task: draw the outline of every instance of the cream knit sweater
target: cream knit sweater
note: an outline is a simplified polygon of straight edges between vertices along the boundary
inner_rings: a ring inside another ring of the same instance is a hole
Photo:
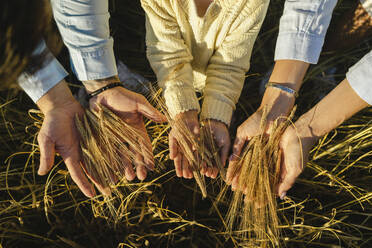
[[[159,85],[164,89],[164,95],[167,107],[171,117],[188,110],[200,110],[195,91],[203,92],[203,102],[201,114],[201,119],[213,119],[221,121],[229,125],[232,117],[232,113],[238,100],[243,86],[245,75],[249,68],[252,48],[265,16],[269,0],[215,0],[209,7],[203,17],[198,16],[194,0],[140,0],[146,14],[146,30],[147,56],[153,69],[157,76]]]

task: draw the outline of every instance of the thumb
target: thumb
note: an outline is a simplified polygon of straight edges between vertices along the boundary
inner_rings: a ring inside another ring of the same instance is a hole
[[[233,149],[233,153],[230,157],[231,159],[229,160],[238,160],[239,157],[242,151],[242,149],[245,143],[245,139],[240,137],[236,137],[236,138],[234,142]]]
[[[150,119],[156,122],[166,122],[167,120],[165,116],[159,111],[155,108],[146,100],[145,100],[138,103],[138,111],[145,116]]]
[[[170,158],[172,160],[174,160],[178,153],[178,143],[177,141],[171,133],[169,136],[169,142]]]
[[[39,175],[45,175],[49,172],[52,167],[54,163],[55,151],[55,146],[54,142],[50,140],[50,138],[44,135],[40,134],[38,136],[38,140],[40,152],[40,166],[38,172]]]
[[[286,173],[282,179],[278,186],[278,196],[282,199],[286,196],[287,192],[294,184],[299,174],[295,173]]]
[[[199,136],[200,134],[200,128],[199,123],[196,123],[192,129],[191,131],[192,131],[194,135]]]
[[[221,162],[223,167],[225,166],[227,159],[230,147],[230,144],[225,144],[222,148],[220,153],[221,157]]]

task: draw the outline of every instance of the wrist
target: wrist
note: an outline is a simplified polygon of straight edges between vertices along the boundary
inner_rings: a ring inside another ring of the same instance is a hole
[[[119,82],[120,80],[118,76],[116,75],[117,76],[109,77],[110,78],[91,80],[83,81],[83,85],[84,85],[86,90],[88,94],[93,92],[103,87],[115,82]]]
[[[281,116],[286,116],[289,114],[293,107],[295,102],[295,96],[292,94],[273,87],[268,87],[265,92],[263,98],[259,107],[257,111],[261,112],[261,115],[266,107],[267,114],[267,118],[269,121],[273,121],[276,119]]]
[[[305,138],[315,143],[320,137],[324,135],[316,126],[311,117],[310,117],[307,112],[306,114],[302,115],[294,124],[296,128],[299,138]]]
[[[269,81],[281,84],[286,87],[290,88],[298,92],[302,84],[304,76],[310,64],[302,61],[294,60],[279,60],[275,62],[274,68]]]
[[[76,106],[76,104],[79,104],[73,96],[67,84],[63,79],[61,82],[60,82],[46,93],[46,94],[39,99],[36,103],[39,108],[43,113],[45,115],[52,110],[57,108],[61,108],[68,109],[71,107]]]
[[[180,121],[180,120],[184,121],[187,120],[196,119],[197,121],[198,117],[198,111],[196,110],[186,110],[188,111],[181,112],[175,115],[173,119],[176,121]]]
[[[208,118],[204,119],[201,121],[203,125],[218,125],[228,127],[226,123],[220,120],[215,119],[211,118]]]

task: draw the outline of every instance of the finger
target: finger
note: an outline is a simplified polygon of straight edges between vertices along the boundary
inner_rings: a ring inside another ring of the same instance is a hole
[[[174,163],[177,177],[183,177],[182,164],[182,155],[178,154],[174,159]]]
[[[125,178],[129,181],[130,181],[134,180],[136,175],[135,174],[134,169],[133,171],[133,167],[129,159],[126,157],[122,155],[121,158],[122,156],[122,161],[124,168],[124,172]]]
[[[227,160],[227,159],[230,147],[230,144],[226,145],[224,145],[221,150],[220,152],[221,164],[224,168]]]
[[[84,173],[80,163],[80,160],[75,158],[69,157],[65,158],[63,158],[67,168],[70,173],[72,179],[77,185],[82,192],[88,197],[93,197],[95,196],[95,192],[94,188],[88,180]]]
[[[135,179],[135,175],[136,176],[134,171],[132,165],[128,165],[130,166],[126,166],[125,169],[124,174],[125,172],[125,178],[129,181],[131,181]]]
[[[178,143],[177,141],[171,133],[169,136],[169,150],[170,154],[169,155],[171,160],[174,160],[178,153]]]
[[[141,130],[143,133],[143,134],[139,141],[142,152],[144,158],[144,162],[147,169],[152,170],[150,171],[154,170],[155,166],[154,158],[153,154],[151,141],[146,131],[146,129],[144,125],[143,125],[141,129]]]
[[[136,166],[136,170],[137,178],[142,181],[146,178],[147,174],[147,170],[146,170],[142,155],[138,153],[137,152],[134,162]]]
[[[156,122],[166,122],[167,120],[167,118],[159,111],[155,108],[145,99],[145,100],[139,103],[138,104],[138,111],[145,116],[150,119]]]
[[[232,181],[231,185],[232,191],[236,191],[238,188],[239,177],[237,176],[235,176]]]
[[[38,139],[39,146],[40,152],[40,165],[38,170],[38,174],[41,175],[45,175],[49,172],[52,167],[54,163],[55,151],[55,144],[47,137],[39,134]]]
[[[109,186],[105,187],[102,185],[94,178],[87,173],[85,169],[85,172],[88,178],[92,181],[99,191],[100,192],[104,195],[106,196],[110,196],[111,194],[111,190]]]
[[[211,176],[210,177],[214,179],[217,177],[218,173],[218,171],[219,171],[217,167],[212,167],[211,170]]]
[[[235,140],[233,147],[233,152],[232,157],[233,161],[235,159],[236,161],[239,157],[241,153],[241,152],[246,140],[242,138],[237,137]]]
[[[193,177],[192,173],[190,169],[189,163],[186,157],[184,156],[182,156],[182,170],[183,176],[184,178],[191,179]]]
[[[226,174],[226,182],[229,186],[232,183],[233,179],[238,173],[238,161],[230,160]]]
[[[293,186],[298,176],[299,175],[297,175],[293,173],[287,173],[284,177],[282,181],[279,183],[278,190],[278,194],[282,200],[283,200],[286,195],[288,190]]]
[[[191,131],[192,131],[195,136],[198,137],[200,136],[200,127],[198,122],[195,126],[194,124],[194,126]]]
[[[207,166],[205,161],[203,161],[201,165],[201,169],[200,172],[202,175],[206,175],[205,174],[207,170]]]
[[[208,167],[207,168],[206,175],[207,177],[211,177],[212,173],[212,167],[210,166]]]

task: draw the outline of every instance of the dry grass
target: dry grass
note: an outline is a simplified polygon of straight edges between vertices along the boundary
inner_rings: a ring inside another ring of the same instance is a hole
[[[205,180],[204,176],[200,173],[202,166],[204,156],[199,153],[202,149],[199,140],[188,128],[186,123],[182,121],[177,121],[171,118],[167,110],[164,99],[161,95],[162,90],[152,89],[152,101],[162,112],[166,117],[168,121],[170,128],[174,128],[178,131],[174,133],[179,146],[180,151],[187,160],[192,171],[194,178],[197,183],[202,194],[203,198],[207,197],[207,193]]]
[[[174,167],[168,156],[168,136],[169,124],[155,124],[147,122],[147,129],[151,134],[158,173],[150,174],[144,183],[136,181],[119,187],[124,200],[112,194],[117,208],[122,201],[127,214],[115,225],[99,214],[108,212],[105,199],[102,195],[90,200],[83,196],[72,180],[60,157],[48,176],[42,177],[37,176],[39,154],[36,137],[41,118],[37,121],[27,116],[27,110],[34,106],[23,94],[13,95],[8,92],[0,92],[0,180],[0,245],[7,248],[30,247],[123,247],[127,248],[160,247],[202,247],[208,248],[239,247],[241,235],[238,228],[233,232],[226,232],[227,224],[224,220],[231,202],[230,189],[219,203],[215,204],[219,192],[224,188],[206,178],[207,199],[201,200],[199,187],[192,181],[175,178]],[[355,116],[319,141],[310,154],[310,161],[285,201],[278,202],[277,210],[280,223],[280,243],[282,247],[297,248],[321,247],[328,248],[342,247],[367,248],[372,247],[372,163],[371,144],[372,131],[372,109],[370,108]],[[284,1],[271,1],[268,14],[253,51],[250,72],[238,106],[236,124],[231,127],[231,137],[238,125],[254,112],[260,102],[257,87],[272,63],[278,25]],[[311,107],[335,85],[332,76],[339,82],[343,79],[347,69],[370,50],[371,39],[359,47],[346,49],[341,52],[325,54],[317,65],[310,67],[298,99],[298,115]],[[134,49],[145,46],[137,41],[144,37],[138,23],[144,23],[144,16],[138,1],[122,0],[116,1],[116,8],[111,17],[116,44],[120,46],[117,54],[132,68],[144,68],[144,72],[151,72],[145,58],[145,50],[139,52]],[[349,8],[351,1],[339,1],[335,17],[343,10]],[[331,76],[327,71],[332,67],[339,68]]]
[[[0,173],[0,193],[2,197],[0,201],[0,239],[4,247],[32,246],[38,244],[55,247],[147,247],[182,247],[192,244],[198,247],[238,247],[241,242],[241,228],[237,228],[232,232],[225,232],[227,225],[224,220],[231,202],[229,197],[221,199],[218,206],[214,204],[221,189],[218,184],[211,185],[206,178],[206,185],[208,196],[205,201],[200,201],[200,191],[195,188],[195,183],[188,180],[184,181],[174,176],[173,165],[167,154],[167,138],[168,124],[155,125],[147,122],[147,128],[151,134],[157,165],[161,167],[155,176],[150,175],[146,181],[117,185],[121,195],[112,194],[115,208],[126,214],[114,225],[107,221],[111,213],[108,207],[108,198],[99,196],[91,200],[84,197],[73,182],[60,159],[47,177],[37,177],[38,154],[36,135],[42,119],[32,112],[33,120],[12,107],[17,103],[12,101],[0,109],[6,118],[6,122],[1,122],[2,142],[9,145],[13,142],[19,142],[18,152],[9,157]],[[307,167],[285,201],[279,203],[277,207],[281,234],[279,242],[286,247],[331,247],[335,245],[342,247],[368,247],[372,241],[371,218],[372,207],[371,168],[371,152],[370,148],[371,124],[370,120],[372,113],[370,109],[361,113],[322,139],[312,152]],[[27,133],[24,122],[19,119],[27,120]]]
[[[279,219],[277,213],[277,197],[275,193],[280,177],[280,166],[281,156],[279,146],[280,138],[284,131],[289,125],[295,111],[295,108],[288,119],[284,120],[277,119],[274,123],[272,128],[272,132],[269,136],[265,133],[266,121],[266,112],[264,111],[260,126],[260,134],[252,139],[245,148],[242,153],[241,158],[232,165],[234,170],[233,175],[238,176],[238,190],[233,193],[229,210],[226,217],[229,232],[234,232],[238,226],[239,238],[243,247],[277,247],[279,244]]]
[[[130,183],[126,180],[125,173],[129,166],[135,165],[136,153],[147,153],[143,156],[152,156],[152,151],[147,149],[142,144],[144,143],[142,131],[130,126],[114,113],[102,105],[97,105],[97,112],[86,109],[81,121],[79,117],[76,118],[76,125],[81,137],[81,142],[82,156],[84,165],[83,167],[92,180],[104,195],[104,201],[97,200],[94,204],[94,212],[95,216],[104,216],[112,220],[116,223],[122,219],[127,213],[127,206],[136,193],[123,191],[123,188],[132,191]]]
[[[201,126],[200,137],[196,137],[188,128],[185,122],[181,120],[177,121],[171,118],[167,110],[163,97],[161,95],[163,90],[153,88],[151,91],[151,102],[161,110],[168,120],[168,129],[173,128],[179,131],[174,133],[180,147],[181,152],[189,162],[192,172],[201,192],[203,198],[207,198],[207,192],[205,178],[203,174],[201,174],[202,169],[213,167],[217,167],[224,179],[225,175],[225,170],[220,159],[219,150],[214,141],[212,131],[203,124]]]

